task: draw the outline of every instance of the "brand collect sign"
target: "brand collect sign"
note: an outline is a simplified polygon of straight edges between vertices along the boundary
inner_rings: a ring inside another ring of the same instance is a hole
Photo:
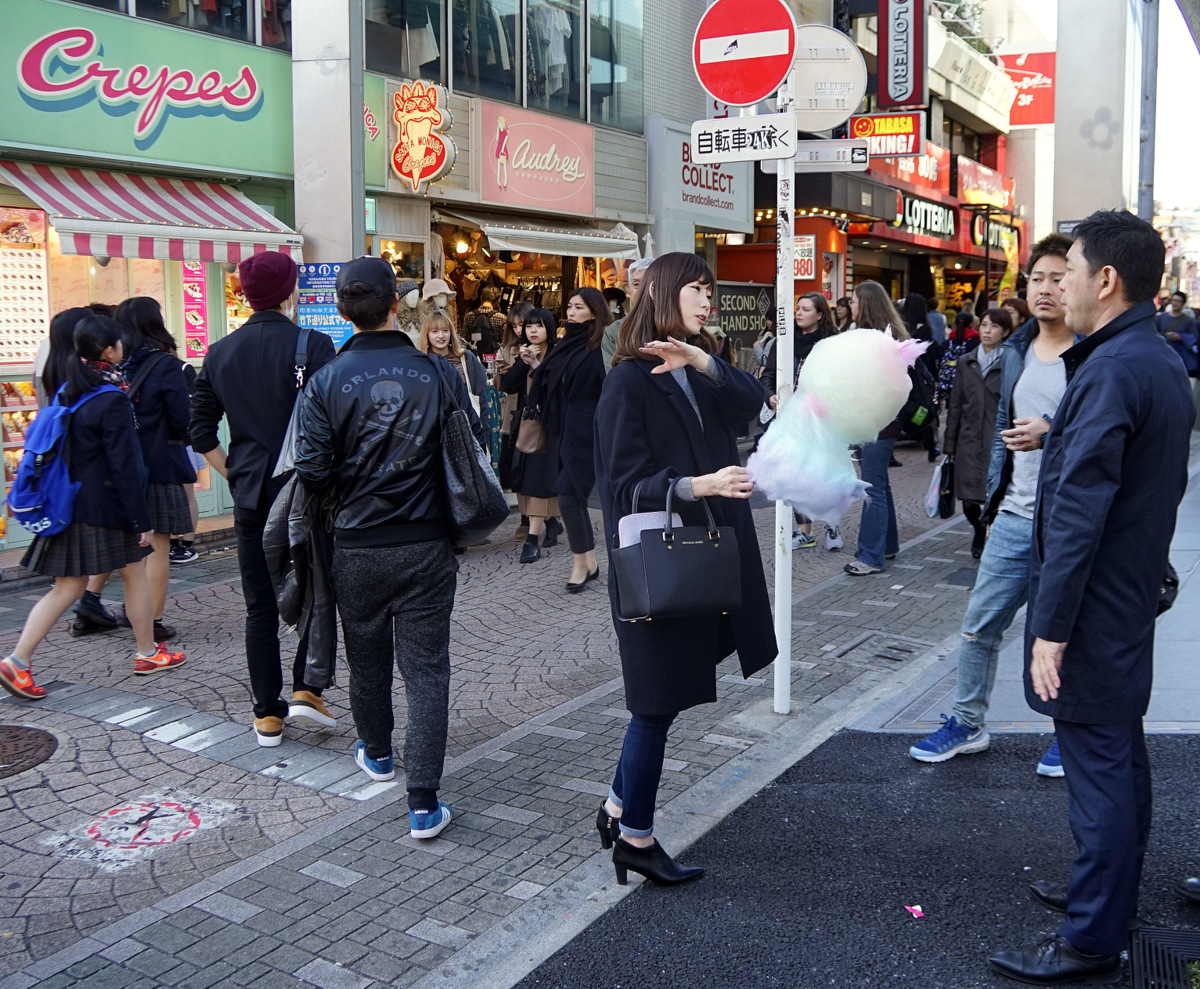
[[[282,176],[292,173],[291,63],[288,54],[229,42],[145,20],[33,0],[4,0],[4,25],[0,43],[0,146],[36,150],[52,149],[152,165],[157,162],[192,164],[215,171]]]
[[[482,100],[482,199],[489,203],[530,207],[588,216],[594,214],[593,131],[589,126]]]

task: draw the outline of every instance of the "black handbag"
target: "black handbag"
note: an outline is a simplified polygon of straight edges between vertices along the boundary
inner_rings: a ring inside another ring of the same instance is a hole
[[[507,518],[511,510],[488,457],[474,436],[467,413],[454,402],[450,386],[444,377],[440,362],[433,361],[438,372],[442,389],[442,448],[443,470],[447,504],[447,521],[453,546],[464,547],[482,542]]]
[[[950,519],[955,513],[954,480],[954,459],[948,456],[943,461],[940,472],[938,507],[938,517],[942,519]]]
[[[610,558],[617,589],[616,614],[621,621],[631,621],[724,614],[741,608],[740,554],[735,530],[728,526],[718,527],[705,499],[699,499],[707,516],[707,526],[674,526],[671,519],[675,487],[679,479],[675,477],[668,486],[664,527],[643,529],[638,542],[624,547],[614,544]],[[633,513],[638,514],[640,482],[633,494]]]

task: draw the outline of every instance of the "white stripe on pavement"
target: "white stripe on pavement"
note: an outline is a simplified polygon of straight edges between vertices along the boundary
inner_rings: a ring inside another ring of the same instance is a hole
[[[699,46],[699,63],[724,62],[781,55],[787,56],[791,39],[791,32],[786,29],[740,34],[716,38],[702,39]]]

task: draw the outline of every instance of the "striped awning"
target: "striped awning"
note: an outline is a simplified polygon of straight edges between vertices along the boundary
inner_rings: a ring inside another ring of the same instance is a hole
[[[48,213],[50,223],[58,230],[63,254],[117,257],[236,262],[258,252],[271,250],[300,257],[303,238],[231,186],[219,183],[151,175],[7,161],[0,161],[0,182],[15,186]]]

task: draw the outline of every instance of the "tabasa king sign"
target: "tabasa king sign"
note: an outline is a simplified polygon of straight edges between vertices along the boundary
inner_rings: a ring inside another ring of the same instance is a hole
[[[393,119],[396,125],[397,139],[391,154],[391,168],[398,178],[409,186],[414,194],[423,194],[430,183],[448,172],[456,160],[456,147],[445,131],[452,123],[445,89],[435,84],[418,81],[404,84],[393,95]]]
[[[47,33],[28,46],[20,57],[17,69],[18,84],[25,99],[44,109],[71,108],[94,98],[118,112],[134,112],[133,131],[139,148],[153,144],[170,114],[182,116],[213,112],[243,119],[257,111],[263,95],[253,70],[244,64],[236,75],[228,78],[216,69],[201,73],[161,66],[153,70],[143,62],[124,67],[106,64],[100,39],[92,30],[80,27],[71,27]]]
[[[871,157],[912,157],[923,155],[925,116],[923,112],[855,116],[849,120],[849,133],[852,138],[868,140]]]
[[[594,189],[592,167],[594,142],[592,127],[482,100],[482,199],[489,203],[533,207],[591,217],[594,211]]]

